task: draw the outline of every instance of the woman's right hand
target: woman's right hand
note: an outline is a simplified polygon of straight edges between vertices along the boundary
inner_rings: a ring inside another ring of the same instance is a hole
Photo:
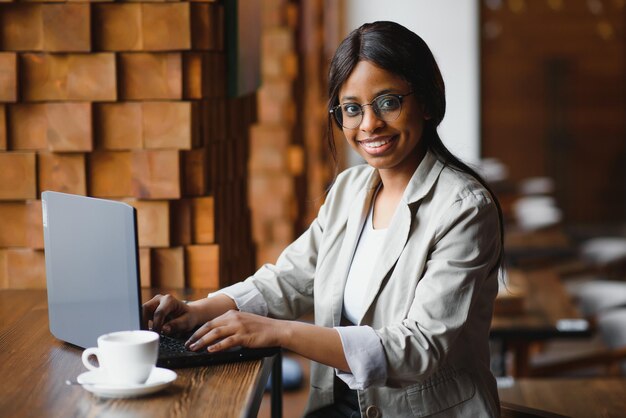
[[[147,322],[143,325],[147,327],[149,320],[152,324],[151,329],[156,332],[162,332],[167,335],[188,332],[198,325],[198,319],[196,314],[191,306],[171,295],[162,295],[158,294],[142,306],[142,314],[144,322]]]

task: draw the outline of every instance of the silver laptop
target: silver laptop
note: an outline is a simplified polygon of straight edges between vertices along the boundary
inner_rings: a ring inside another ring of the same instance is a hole
[[[114,331],[141,329],[142,323],[137,236],[136,209],[122,202],[47,191],[42,193],[42,205],[50,332],[58,339],[83,348],[97,345],[97,336]],[[161,346],[158,365],[168,367],[183,367],[252,359],[277,354],[277,348],[261,349],[239,349],[218,353],[196,353],[183,349],[182,342],[162,337]]]

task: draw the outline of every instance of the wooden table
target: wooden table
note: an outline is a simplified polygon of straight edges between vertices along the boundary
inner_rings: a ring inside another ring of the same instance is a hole
[[[100,399],[78,386],[67,386],[64,382],[85,371],[80,358],[82,350],[55,339],[48,330],[47,299],[45,290],[0,290],[0,387],[0,417],[7,417],[129,417],[251,417],[256,416],[267,380],[274,363],[280,364],[279,356],[259,360],[196,368],[176,369],[178,377],[174,384],[163,391],[147,397],[132,399]],[[278,416],[281,410],[273,410],[273,416]]]
[[[525,271],[513,270],[508,273],[513,284],[516,282],[525,289],[525,306],[519,313],[498,315],[494,316],[490,333],[490,337],[502,341],[503,347],[502,351],[511,350],[514,356],[514,369],[511,373],[516,376],[525,376],[528,372],[528,359],[530,346],[533,342],[559,338],[585,338],[591,336],[593,331],[590,326],[585,326],[585,322],[563,286],[556,271],[548,269]]]
[[[499,387],[500,398],[502,402],[533,408],[575,418],[622,418],[626,416],[626,379],[620,378],[601,378],[597,379],[516,379],[510,387]]]

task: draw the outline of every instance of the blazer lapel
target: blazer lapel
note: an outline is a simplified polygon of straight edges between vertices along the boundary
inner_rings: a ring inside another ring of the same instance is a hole
[[[411,208],[415,203],[419,201],[430,191],[444,166],[428,151],[413,175],[398,206],[385,237],[385,240],[368,284],[364,301],[365,308],[359,324],[369,310],[381,288],[384,279],[400,257],[408,241],[413,215]]]
[[[405,246],[408,239],[411,223],[411,212],[409,206],[401,200],[386,234],[382,249],[378,257],[368,284],[364,304],[366,308],[363,311],[364,315],[369,309],[379,291],[383,281],[387,274],[397,261],[401,254]]]
[[[360,191],[350,206],[345,235],[341,247],[337,264],[335,268],[336,277],[333,281],[332,307],[333,325],[336,326],[340,325],[343,308],[344,289],[355,249],[370,207],[372,197],[376,187],[380,180],[377,171],[373,170],[372,175],[369,179],[366,187]]]

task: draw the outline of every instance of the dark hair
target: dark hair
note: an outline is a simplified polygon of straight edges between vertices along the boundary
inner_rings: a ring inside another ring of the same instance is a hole
[[[502,211],[499,203],[491,188],[479,174],[452,154],[445,146],[438,134],[437,128],[444,116],[446,104],[444,82],[438,66],[432,53],[421,37],[398,23],[385,21],[379,21],[365,24],[353,31],[340,43],[330,64],[328,94],[328,111],[339,104],[339,91],[359,62],[368,61],[383,69],[396,75],[408,82],[418,101],[424,106],[425,112],[430,118],[425,121],[423,134],[421,142],[424,148],[429,151],[439,160],[453,169],[470,174],[487,189],[496,205],[499,217],[501,244],[502,248],[504,236]],[[334,160],[337,162],[333,131],[333,119],[329,113],[327,131],[328,144]],[[498,268],[503,266],[504,253],[502,249],[499,257]],[[340,129],[342,127],[335,121]]]

